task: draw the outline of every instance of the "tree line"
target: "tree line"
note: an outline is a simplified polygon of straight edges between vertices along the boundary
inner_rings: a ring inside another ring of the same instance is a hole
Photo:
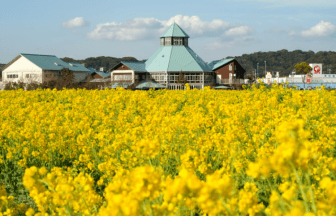
[[[88,68],[93,68],[97,70],[99,70],[101,66],[106,68],[106,70],[109,70],[114,66],[122,61],[127,61],[138,62],[140,61],[133,57],[127,57],[119,58],[104,56],[100,56],[98,57],[90,57],[83,60],[76,60],[72,58],[67,57],[63,58],[61,58],[62,61],[67,62],[81,63],[81,64],[85,63],[85,66]]]
[[[308,51],[296,50],[290,52],[285,49],[279,51],[273,52],[274,51],[266,52],[258,52],[250,54],[243,54],[242,56],[228,57],[226,58],[235,58],[244,69],[246,70],[247,74],[254,74],[256,68],[257,70],[257,63],[259,63],[258,70],[258,77],[265,77],[265,60],[266,62],[266,71],[280,72],[280,76],[287,76],[294,70],[294,66],[302,62],[313,63],[322,63],[323,73],[325,74],[332,73],[336,73],[336,52],[328,51],[320,51],[316,53],[312,51]]]
[[[316,53],[312,51],[306,51],[298,50],[290,51],[283,49],[275,52],[274,51],[266,52],[257,52],[250,54],[244,54],[241,56],[229,56],[225,58],[235,58],[244,69],[246,70],[247,74],[254,74],[255,69],[257,69],[257,63],[259,63],[258,68],[258,74],[260,78],[265,76],[265,60],[266,62],[266,71],[280,72],[280,76],[287,76],[294,70],[294,66],[299,63],[303,62],[312,63],[322,63],[323,73],[336,73],[336,52],[328,51],[321,51]],[[129,61],[140,62],[136,58],[132,57],[115,58],[115,57],[100,56],[98,57],[90,57],[83,60],[77,60],[67,57],[61,59],[66,62],[70,62],[85,63],[88,68],[93,68],[99,70],[100,67],[104,67],[108,70],[114,66],[122,61]]]

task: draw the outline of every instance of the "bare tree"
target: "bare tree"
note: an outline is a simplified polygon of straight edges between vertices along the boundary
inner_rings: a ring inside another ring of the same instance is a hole
[[[181,70],[178,77],[177,82],[179,85],[180,83],[181,89],[182,89],[187,82],[187,79],[185,79],[183,74],[182,70]]]

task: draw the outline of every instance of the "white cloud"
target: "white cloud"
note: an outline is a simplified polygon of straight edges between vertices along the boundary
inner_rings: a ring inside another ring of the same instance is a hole
[[[322,19],[322,21],[313,27],[305,31],[302,31],[301,34],[302,36],[307,37],[320,37],[327,36],[333,34],[336,30],[336,26],[334,25],[330,22],[324,22]]]
[[[71,28],[69,29],[76,28],[86,26],[90,25],[89,24],[89,22],[84,20],[84,18],[82,17],[77,17],[75,18],[65,22],[63,22],[62,26],[66,28]]]
[[[201,20],[198,16],[187,16],[177,15],[167,20],[160,20],[153,18],[136,18],[123,23],[118,23],[114,22],[102,24],[97,25],[95,29],[86,35],[91,39],[100,40],[104,39],[122,41],[129,41],[140,40],[150,38],[156,38],[160,36],[173,22],[176,22],[189,36],[193,38],[200,37],[220,37],[227,31],[229,36],[236,35],[244,35],[250,33],[252,30],[252,28],[245,26],[238,27],[240,26],[233,25],[219,19],[215,19],[210,22],[205,21]],[[230,28],[234,30],[230,31]]]
[[[225,35],[230,36],[240,36],[248,34],[252,32],[253,30],[253,29],[247,26],[239,26],[241,27],[237,27],[227,30],[225,33]]]
[[[162,27],[161,21],[157,19],[153,18],[136,18],[123,23],[116,23],[116,22],[101,24],[97,25],[95,29],[88,34],[88,38],[98,40],[105,39],[121,41],[127,41],[138,40],[146,38],[151,36],[151,34],[156,34],[156,31]]]
[[[194,37],[201,36],[205,36],[214,37],[218,36],[222,34],[224,30],[228,29],[231,25],[228,23],[224,21],[217,19],[212,20],[214,21],[209,22],[203,21],[197,16],[193,16],[189,17],[189,16],[176,15],[168,20],[169,21],[162,21],[163,28],[160,31],[163,33],[169,26],[175,22],[189,34],[193,35]]]
[[[297,33],[293,30],[289,32],[288,31],[288,36],[295,36],[296,34]]]

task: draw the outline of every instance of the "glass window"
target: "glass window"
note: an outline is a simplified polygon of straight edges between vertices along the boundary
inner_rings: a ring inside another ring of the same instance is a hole
[[[165,44],[166,46],[169,45],[167,46],[171,45],[171,38],[169,37],[170,38],[165,38]]]
[[[188,46],[188,38],[184,38],[184,46]]]
[[[232,64],[230,64],[229,67],[229,71],[232,71]]]

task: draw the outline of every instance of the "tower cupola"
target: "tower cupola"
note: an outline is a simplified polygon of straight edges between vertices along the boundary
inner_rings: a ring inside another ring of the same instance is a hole
[[[184,46],[188,47],[188,40],[189,36],[185,33],[181,27],[174,22],[160,37],[161,41],[161,46]]]

